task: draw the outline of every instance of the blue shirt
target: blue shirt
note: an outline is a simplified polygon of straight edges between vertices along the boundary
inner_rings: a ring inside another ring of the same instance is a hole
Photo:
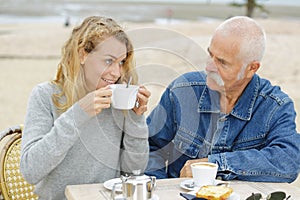
[[[219,93],[208,88],[206,84],[206,75],[202,72],[190,72],[181,76],[171,83],[162,96],[160,102],[147,119],[149,130],[150,155],[146,174],[153,175],[158,178],[179,177],[181,169],[187,160],[207,157],[210,162],[215,162],[219,165],[218,176],[225,180],[237,179],[251,181],[291,182],[297,178],[300,166],[300,135],[296,131],[295,119],[296,115],[293,102],[278,86],[273,86],[266,80],[254,75],[230,113],[226,114],[220,112],[219,99]]]

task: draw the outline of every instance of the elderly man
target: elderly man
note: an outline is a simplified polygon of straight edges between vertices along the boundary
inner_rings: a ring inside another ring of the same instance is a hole
[[[225,180],[237,179],[252,181],[291,182],[297,178],[300,166],[300,135],[296,131],[295,119],[296,115],[293,101],[277,86],[272,86],[270,82],[259,77],[256,73],[260,67],[265,48],[265,34],[262,28],[252,19],[245,17],[234,17],[222,23],[216,30],[207,49],[209,56],[206,67],[206,72],[192,72],[184,74],[172,82],[163,94],[159,104],[152,112],[147,119],[149,131],[150,156],[146,174],[154,175],[158,178],[177,177],[191,177],[190,163],[205,161],[213,162],[219,164],[218,176]]]

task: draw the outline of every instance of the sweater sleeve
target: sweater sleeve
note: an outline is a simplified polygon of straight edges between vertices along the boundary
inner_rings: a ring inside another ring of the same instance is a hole
[[[56,120],[54,116],[55,108],[52,103],[52,92],[47,85],[39,85],[34,88],[29,99],[25,121],[25,125],[22,138],[21,153],[21,161],[20,166],[21,172],[26,180],[30,183],[35,184],[40,181],[59,165],[78,138],[78,128],[90,118],[80,107],[77,103],[76,103],[65,112],[60,115]]]
[[[134,170],[141,170],[141,172],[144,172],[148,161],[149,152],[148,137],[148,130],[146,122],[145,117],[136,115],[131,109],[127,114],[125,118],[125,122],[124,131],[125,132],[123,141],[124,149],[121,156],[121,171],[130,173]]]

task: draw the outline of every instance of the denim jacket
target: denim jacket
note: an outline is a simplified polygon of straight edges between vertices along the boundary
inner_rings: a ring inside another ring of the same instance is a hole
[[[255,74],[230,113],[226,114],[220,112],[219,94],[209,89],[206,84],[206,75],[202,72],[190,72],[181,76],[171,83],[163,94],[159,103],[149,116],[147,120],[149,132],[150,155],[146,174],[153,175],[158,178],[179,177],[181,169],[187,160],[207,157],[210,162],[218,163],[219,167],[217,176],[225,180],[237,179],[251,181],[291,182],[297,178],[300,166],[300,135],[296,131],[295,118],[296,114],[292,100],[276,86],[272,86],[269,82]]]

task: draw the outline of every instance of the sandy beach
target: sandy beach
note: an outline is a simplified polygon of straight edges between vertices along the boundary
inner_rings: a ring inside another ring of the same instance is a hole
[[[72,27],[63,27],[62,24],[54,23],[42,24],[44,23],[36,23],[32,24],[10,24],[0,25],[0,64],[2,72],[0,75],[0,89],[1,93],[0,100],[0,130],[15,124],[23,123],[26,109],[27,100],[32,88],[38,83],[49,80],[54,76],[59,59],[61,46],[69,35],[71,31]],[[132,36],[137,47],[136,56],[137,67],[140,75],[140,83],[148,85],[153,94],[153,104],[159,97],[158,92],[166,86],[175,77],[187,71],[203,69],[205,63],[206,51],[211,35],[216,26],[221,23],[221,20],[216,20],[212,22],[204,22],[186,21],[183,23],[165,23],[161,24],[122,22],[121,23]],[[258,74],[271,80],[274,85],[280,85],[283,90],[295,101],[295,106],[298,113],[300,112],[300,94],[297,88],[300,84],[300,75],[298,55],[300,43],[300,21],[272,19],[258,19],[258,22],[264,27],[267,34],[267,46],[263,64]],[[298,127],[298,132],[300,132],[300,120],[298,116],[297,121]],[[153,33],[150,36],[146,33],[150,31]],[[163,49],[164,51],[157,50],[156,47]],[[165,39],[169,35],[169,42]],[[175,46],[173,40],[176,40],[177,44]],[[158,45],[165,42],[163,46]],[[180,53],[182,57],[178,56]]]

